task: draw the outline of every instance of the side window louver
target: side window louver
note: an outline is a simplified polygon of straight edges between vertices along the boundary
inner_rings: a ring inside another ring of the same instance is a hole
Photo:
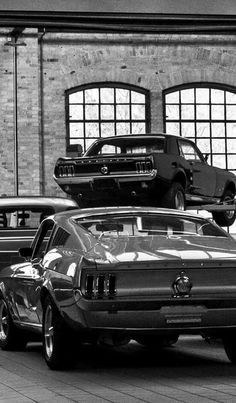
[[[68,232],[61,228],[58,228],[54,237],[52,244],[53,247],[57,246],[57,247],[61,246],[65,246],[65,244],[68,239],[70,235]]]

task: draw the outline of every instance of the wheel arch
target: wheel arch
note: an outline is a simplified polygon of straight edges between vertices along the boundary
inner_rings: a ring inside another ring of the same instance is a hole
[[[175,182],[177,182],[181,184],[185,192],[186,188],[187,181],[185,173],[183,171],[179,171],[174,177],[172,181],[172,183]]]
[[[224,190],[224,195],[227,190],[228,190],[232,192],[234,195],[236,192],[236,186],[234,182],[232,180],[231,182],[227,182],[227,183]]]

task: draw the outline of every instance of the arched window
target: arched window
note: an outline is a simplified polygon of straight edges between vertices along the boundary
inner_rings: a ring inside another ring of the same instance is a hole
[[[80,143],[85,151],[93,141],[100,137],[113,136],[131,134],[141,134],[149,132],[149,100],[148,91],[136,86],[130,86],[118,83],[96,83],[82,86],[66,91],[67,151],[73,151]]]
[[[195,141],[202,152],[210,154],[209,162],[213,165],[221,168],[230,170],[236,174],[236,89],[215,84],[209,84],[207,85],[203,83],[186,86],[175,87],[164,92],[164,126],[166,132],[190,138]]]

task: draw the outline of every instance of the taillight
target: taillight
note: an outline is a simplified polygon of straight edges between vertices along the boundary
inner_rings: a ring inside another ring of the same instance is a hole
[[[85,278],[85,288],[83,293],[87,299],[93,299],[114,298],[116,294],[116,276],[112,274],[87,274]]]

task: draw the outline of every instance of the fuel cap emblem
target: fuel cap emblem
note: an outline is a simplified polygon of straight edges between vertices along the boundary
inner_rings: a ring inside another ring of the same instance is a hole
[[[101,167],[101,172],[103,175],[107,175],[109,171],[107,166],[105,165]]]
[[[173,291],[174,289],[174,293],[173,297],[177,298],[184,297],[186,297],[185,298],[190,296],[190,292],[192,287],[192,284],[189,277],[188,277],[184,271],[182,271],[176,278],[172,285]]]

